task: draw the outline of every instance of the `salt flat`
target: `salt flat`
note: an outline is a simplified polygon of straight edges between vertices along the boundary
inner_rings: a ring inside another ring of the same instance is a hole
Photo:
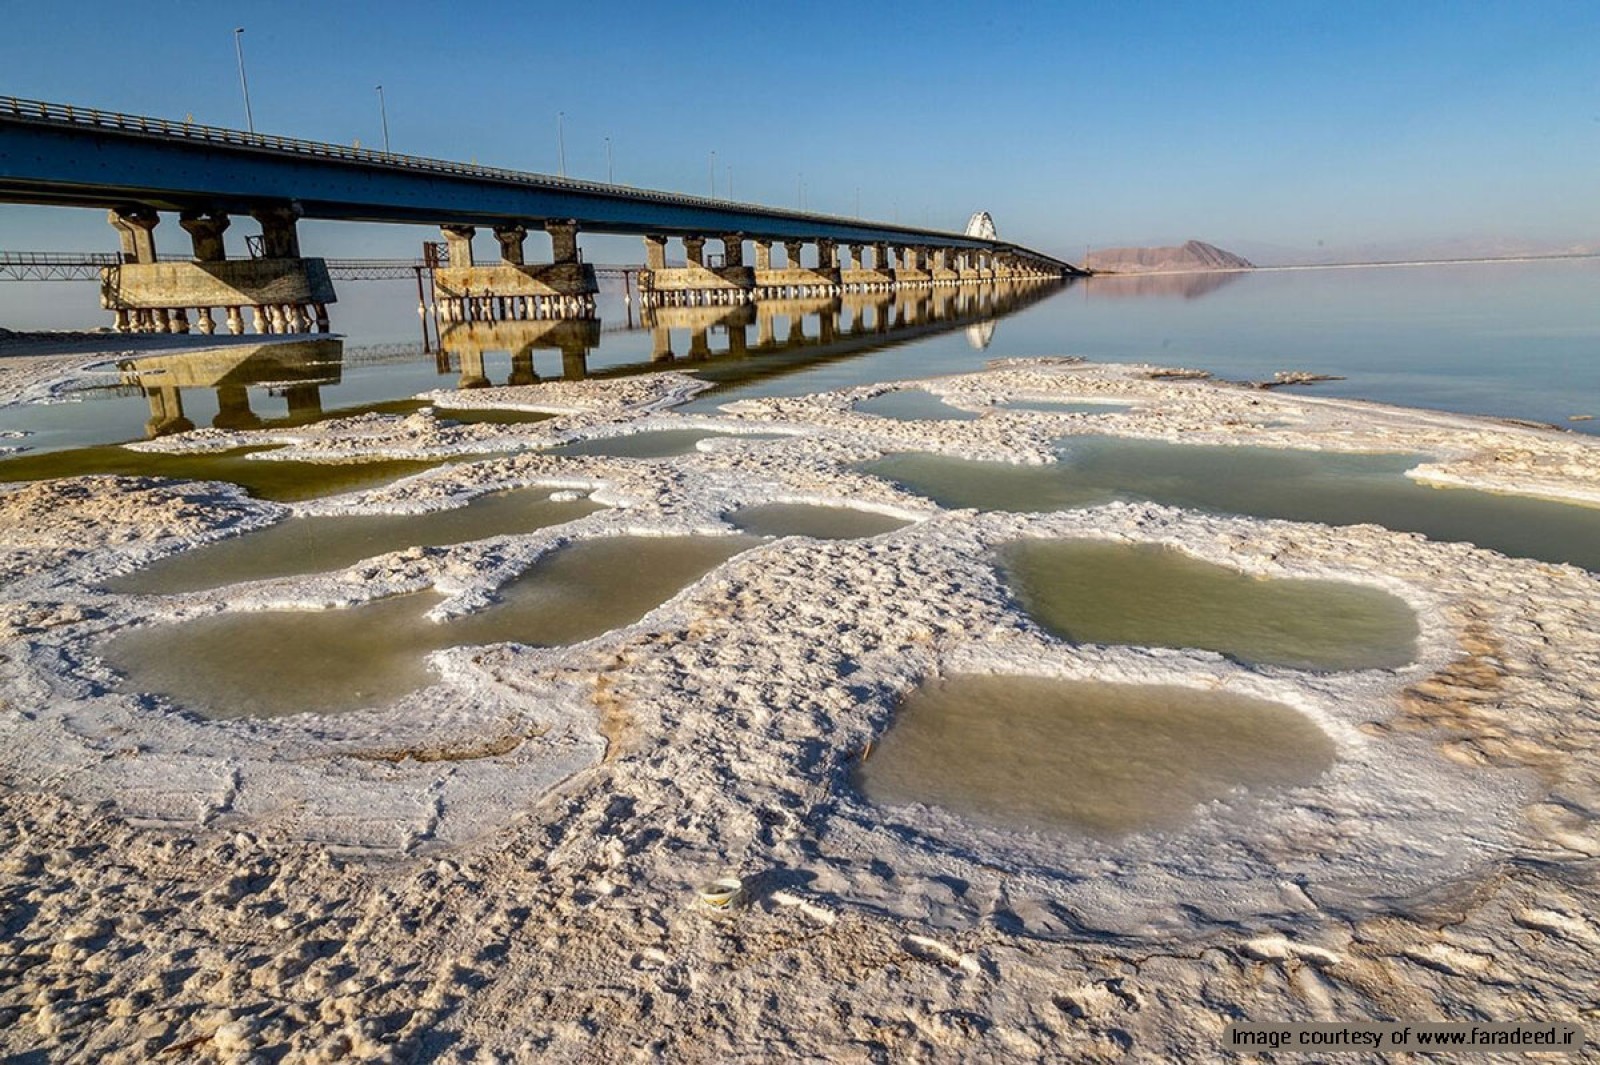
[[[0,489],[0,731],[9,750],[0,793],[0,1047],[62,1060],[143,1060],[161,1051],[207,1060],[479,1060],[812,1057],[832,1060],[1045,1058],[1222,1060],[1221,1031],[1233,1020],[1467,1019],[1593,1021],[1600,847],[1600,584],[1592,573],[1366,526],[1344,528],[1208,514],[1131,501],[1043,514],[947,511],[852,466],[902,450],[1020,463],[1053,463],[1057,438],[1088,433],[1205,444],[1429,453],[1413,478],[1582,503],[1600,502],[1600,440],[1483,420],[1153,376],[1154,368],[1044,359],[918,383],[977,419],[903,422],[854,409],[885,385],[736,403],[717,416],[672,413],[702,385],[678,374],[430,395],[432,410],[256,432],[199,431],[138,445],[152,451],[282,444],[258,459],[468,458],[363,492],[282,505],[220,485],[90,477]],[[1267,698],[1304,712],[1336,745],[1334,769],[1268,804],[1210,802],[1182,827],[1113,841],[969,823],[934,808],[870,806],[848,782],[903,694],[929,675],[965,672],[1157,683]],[[866,540],[773,539],[736,556],[633,625],[564,649],[500,645],[437,652],[434,684],[390,706],[335,716],[216,722],[117,688],[96,643],[122,627],[266,608],[329,610],[423,588],[442,594],[437,619],[481,609],[513,577],[562,544],[622,535],[736,535],[727,512],[786,501],[853,506],[910,520],[906,527]],[[994,571],[993,548],[1023,537],[1087,537],[1165,545],[1259,576],[1355,580],[1399,595],[1419,614],[1418,660],[1401,669],[1328,674],[1243,665],[1209,652],[1065,645],[1026,620]],[[587,496],[605,507],[564,525],[444,547],[395,551],[336,571],[166,597],[113,595],[100,583],[145,561],[293,514],[416,513],[527,485]],[[693,454],[653,460],[547,455],[540,448],[594,435],[715,427]],[[524,425],[453,424],[451,404],[557,411],[559,418]],[[695,885],[725,874],[745,878],[743,904],[719,913],[697,902]],[[1109,404],[1107,414],[1000,409],[1014,400]]]

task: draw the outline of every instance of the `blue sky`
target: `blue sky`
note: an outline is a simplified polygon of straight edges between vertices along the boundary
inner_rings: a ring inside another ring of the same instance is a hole
[[[241,25],[257,130],[335,142],[382,143],[375,84],[384,84],[394,150],[543,171],[557,170],[557,112],[563,112],[568,174],[604,179],[609,136],[619,182],[705,193],[713,150],[719,192],[765,203],[794,205],[802,185],[807,207],[844,213],[870,216],[959,228],[973,209],[990,209],[1004,236],[1076,258],[1085,246],[1185,240],[1309,247],[1499,235],[1554,242],[1600,240],[1600,8],[1596,2],[1340,3],[827,4],[429,3],[11,3],[0,48],[0,93],[242,127],[244,119],[231,30]],[[111,248],[110,231],[95,214],[0,207],[0,248]],[[411,255],[422,231],[363,232],[332,226],[317,253]]]

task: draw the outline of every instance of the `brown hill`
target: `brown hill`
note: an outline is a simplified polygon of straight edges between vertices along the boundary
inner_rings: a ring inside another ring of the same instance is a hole
[[[1244,258],[1201,241],[1191,240],[1179,247],[1117,248],[1094,250],[1087,255],[1084,265],[1091,270],[1102,272],[1125,273],[1174,272],[1253,269],[1253,264]]]

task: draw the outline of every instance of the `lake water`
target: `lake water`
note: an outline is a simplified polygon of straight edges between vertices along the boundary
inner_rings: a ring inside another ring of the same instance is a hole
[[[255,375],[219,368],[178,391],[111,365],[73,404],[0,409],[0,433],[29,433],[0,440],[0,446],[38,450],[120,442],[183,425],[281,424],[406,399],[426,389],[670,369],[696,372],[717,388],[687,409],[712,413],[723,402],[756,395],[785,395],[979,369],[991,357],[1076,354],[1107,361],[1141,361],[1201,368],[1231,379],[1267,379],[1278,370],[1308,370],[1347,378],[1312,386],[1309,393],[1555,422],[1584,433],[1600,433],[1600,421],[1567,421],[1570,416],[1600,413],[1600,259],[1539,262],[1088,279],[1064,287],[1012,288],[980,296],[970,289],[903,294],[891,304],[863,300],[789,300],[758,308],[661,308],[647,324],[614,293],[603,293],[598,320],[579,329],[543,322],[499,323],[489,330],[447,326],[442,353],[423,354],[410,283],[346,281],[333,317],[346,342],[310,341]],[[91,286],[34,285],[41,300],[82,302],[84,324],[102,323]]]

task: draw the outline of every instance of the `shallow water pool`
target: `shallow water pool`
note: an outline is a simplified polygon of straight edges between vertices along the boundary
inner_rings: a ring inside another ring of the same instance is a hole
[[[237,448],[219,452],[173,454],[136,451],[118,446],[99,446],[24,455],[0,461],[0,482],[31,481],[86,475],[144,476],[203,481],[225,481],[240,485],[255,497],[280,501],[295,501],[372,487],[460,459],[401,460],[387,459],[359,462],[328,463],[250,458],[255,453],[273,450],[274,445]]]
[[[728,558],[759,541],[737,537],[619,537],[582,542],[550,553],[500,592],[498,601],[483,611],[440,624],[424,616],[440,599],[434,592],[403,595],[347,609],[236,612],[128,630],[103,644],[100,652],[123,676],[121,691],[162,694],[187,710],[212,718],[272,717],[306,712],[335,713],[382,705],[430,683],[426,654],[441,648],[507,642],[550,646],[574,643],[634,622]]]
[[[865,538],[896,530],[907,525],[907,521],[884,514],[847,507],[781,503],[743,507],[726,516],[729,523],[747,533],[764,536],[803,536],[825,540]]]
[[[1077,436],[1062,441],[1057,465],[1037,466],[972,461],[922,453],[897,453],[858,466],[864,471],[895,482],[946,507],[1031,512],[1091,506],[1118,500],[1142,500],[1199,510],[1338,525],[1372,523],[1442,541],[1464,541],[1512,555],[1600,570],[1600,509],[1466,489],[1425,487],[1402,476],[1425,457],[1401,454],[1343,454],[1273,448],[1187,445],[1099,436]]]
[[[509,534],[523,533],[575,519],[601,508],[589,501],[551,502],[550,487],[513,490],[481,497],[464,506],[421,514],[292,517],[263,529],[202,546],[157,561],[107,584],[112,591],[141,594],[167,594],[212,588],[243,581],[341,569],[363,559],[414,546],[441,546]]]
[[[1090,540],[1023,540],[1006,545],[997,553],[1004,573],[1026,611],[1045,629],[1074,642],[1191,648],[1217,651],[1243,662],[1319,670],[1396,668],[1414,660],[1418,630],[1415,614],[1403,600],[1376,588],[1334,581],[1258,578],[1158,545],[1139,545]]]
[[[897,709],[894,722],[855,773],[855,784],[870,801],[887,805],[928,804],[977,821],[1009,827],[1063,830],[1104,837],[1180,827],[1200,804],[1236,795],[1241,788],[1253,801],[1315,780],[1334,764],[1335,744],[1312,720],[1286,705],[1224,693],[1173,686],[1074,682],[1027,676],[956,675],[932,680],[909,694]]]
[[[859,412],[905,421],[969,421],[978,419],[978,413],[951,406],[935,395],[921,389],[892,390],[855,403],[853,409]]]

